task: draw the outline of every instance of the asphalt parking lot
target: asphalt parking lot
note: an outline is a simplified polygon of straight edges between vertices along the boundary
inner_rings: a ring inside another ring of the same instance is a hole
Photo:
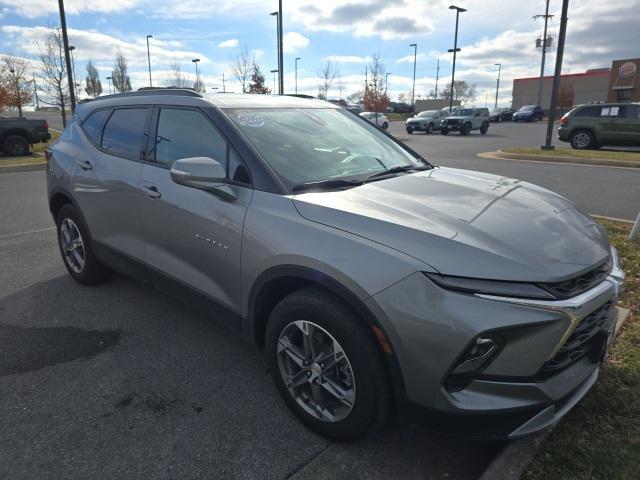
[[[387,430],[352,444],[331,443],[307,430],[286,410],[270,380],[262,354],[213,321],[133,280],[118,275],[100,287],[77,286],[67,275],[57,250],[55,232],[47,209],[43,171],[0,173],[0,332],[0,478],[14,479],[161,478],[262,478],[477,478],[499,449],[500,444],[451,439],[393,424]],[[640,204],[640,170],[481,159],[475,154],[507,146],[528,146],[544,135],[542,125],[494,125],[487,136],[403,135],[402,124],[393,124],[391,130],[437,164],[485,171],[525,179],[563,193],[585,211],[633,219]]]

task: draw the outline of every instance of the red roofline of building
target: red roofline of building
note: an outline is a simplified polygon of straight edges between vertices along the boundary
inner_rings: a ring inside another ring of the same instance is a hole
[[[596,70],[596,71],[580,73],[570,74],[563,74],[561,78],[591,77],[602,77],[610,75],[610,70]],[[533,80],[538,81],[540,77],[539,76],[535,77],[532,77],[513,79],[513,82],[531,81]],[[552,75],[542,77],[545,80],[552,79],[555,77]]]

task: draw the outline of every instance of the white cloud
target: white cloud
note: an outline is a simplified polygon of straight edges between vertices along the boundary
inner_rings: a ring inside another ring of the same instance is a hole
[[[283,35],[283,52],[290,54],[296,53],[300,50],[306,48],[310,44],[310,40],[308,38],[297,32],[289,32]]]
[[[121,12],[130,9],[135,5],[135,1],[129,0],[67,0],[65,3],[65,13],[71,15],[79,14],[83,12],[100,13],[112,13]],[[31,18],[46,16],[53,13],[58,13],[58,3],[51,0],[3,0],[2,3],[5,7],[5,9],[20,16]]]
[[[238,40],[234,38],[220,42],[217,47],[224,48],[230,48],[237,47],[239,44]]]
[[[414,56],[415,55],[411,54],[397,59],[395,63],[397,64],[406,63],[411,63],[411,65],[414,61]],[[417,62],[424,61],[428,59],[429,55],[425,53],[418,53],[415,58]]]
[[[365,57],[352,55],[341,56],[337,55],[326,56],[325,60],[330,61],[336,63],[345,63],[345,64],[349,63],[360,64],[368,63],[372,60],[369,56]]]

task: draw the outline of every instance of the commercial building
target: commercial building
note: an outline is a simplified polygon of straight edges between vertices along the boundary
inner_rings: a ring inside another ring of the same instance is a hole
[[[567,74],[561,76],[561,84],[573,91],[573,104],[578,105],[592,102],[635,101],[640,101],[640,59],[613,60],[611,68],[604,68],[588,70],[583,73]],[[537,104],[539,81],[539,77],[526,78],[514,79],[513,84],[513,93],[512,108],[517,110],[524,105]],[[543,84],[541,104],[545,110],[549,110],[553,79],[553,75],[543,77]]]

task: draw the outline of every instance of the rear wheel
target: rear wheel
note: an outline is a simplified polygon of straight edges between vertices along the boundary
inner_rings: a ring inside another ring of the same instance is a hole
[[[582,150],[590,149],[595,144],[595,140],[593,135],[590,131],[586,130],[578,130],[571,133],[570,138],[569,137],[572,148]]]
[[[434,130],[434,127],[432,123],[429,123],[427,127],[426,132],[428,134],[432,134]]]
[[[480,128],[480,132],[483,136],[484,135],[488,132],[489,126],[489,124],[484,122]]]
[[[93,285],[104,281],[110,276],[111,271],[99,262],[94,252],[88,232],[76,208],[71,205],[64,205],[58,214],[56,221],[59,247],[66,269],[73,279],[82,284]]]
[[[3,140],[2,147],[3,151],[6,155],[15,156],[21,156],[28,155],[29,151],[29,142],[23,136],[19,135],[10,135]]]
[[[388,416],[391,405],[391,390],[384,360],[370,331],[340,299],[318,287],[309,287],[293,293],[280,302],[270,315],[267,327],[266,346],[272,377],[283,399],[299,419],[316,432],[331,438],[347,440],[359,438],[373,428],[382,425]]]

